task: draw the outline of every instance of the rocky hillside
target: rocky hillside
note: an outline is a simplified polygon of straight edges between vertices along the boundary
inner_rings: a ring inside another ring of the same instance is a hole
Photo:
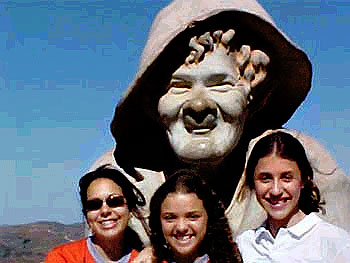
[[[38,223],[16,225],[14,226],[0,226],[0,263],[35,263],[42,262],[44,259],[48,250],[59,244],[82,238],[84,234],[84,225],[79,223],[70,225],[66,225],[58,223],[48,222],[36,222]]]

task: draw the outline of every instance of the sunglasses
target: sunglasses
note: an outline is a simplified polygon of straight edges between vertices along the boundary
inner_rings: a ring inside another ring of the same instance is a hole
[[[126,204],[126,200],[125,200],[124,196],[116,195],[109,195],[105,200],[106,204],[111,208],[115,208],[123,206]],[[99,210],[103,205],[104,200],[99,199],[97,198],[98,199],[87,200],[86,203],[85,207],[87,211],[92,211]]]

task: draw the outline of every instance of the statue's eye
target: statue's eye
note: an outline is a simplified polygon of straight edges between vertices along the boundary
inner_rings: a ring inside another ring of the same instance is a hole
[[[168,87],[168,91],[169,93],[177,95],[177,94],[181,94],[185,93],[191,89],[191,87],[189,83],[183,82],[171,82]]]
[[[208,88],[212,91],[221,92],[226,92],[230,91],[234,89],[235,85],[230,82],[222,82],[224,83],[220,83],[213,86],[209,86]]]

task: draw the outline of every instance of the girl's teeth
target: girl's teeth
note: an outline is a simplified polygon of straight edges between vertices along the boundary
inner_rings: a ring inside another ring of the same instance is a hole
[[[185,236],[177,236],[176,238],[181,241],[186,241],[190,239],[192,237],[188,235]]]
[[[116,221],[112,220],[108,220],[110,221],[104,221],[103,220],[102,225],[109,225],[114,223]]]

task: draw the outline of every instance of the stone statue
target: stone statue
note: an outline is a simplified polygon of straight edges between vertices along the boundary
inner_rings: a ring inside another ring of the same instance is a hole
[[[265,218],[265,214],[259,206],[253,193],[244,190],[244,168],[249,142],[267,130],[280,128],[291,116],[307,95],[311,85],[312,68],[309,60],[305,53],[294,45],[275,25],[271,18],[255,0],[240,1],[236,0],[175,0],[158,14],[154,22],[142,56],[137,76],[116,108],[111,130],[116,142],[116,148],[102,156],[95,164],[93,168],[103,163],[113,162],[125,172],[144,193],[148,200],[157,187],[175,170],[186,167],[196,169],[210,184],[220,196],[227,208],[226,212],[232,229],[235,234],[260,225]],[[315,179],[326,202],[324,218],[350,231],[350,206],[347,196],[350,192],[350,181],[343,173],[325,150],[314,140],[298,132],[294,132],[306,147],[315,171]],[[134,219],[134,227],[139,230],[140,224]],[[148,213],[146,208],[144,215]]]

